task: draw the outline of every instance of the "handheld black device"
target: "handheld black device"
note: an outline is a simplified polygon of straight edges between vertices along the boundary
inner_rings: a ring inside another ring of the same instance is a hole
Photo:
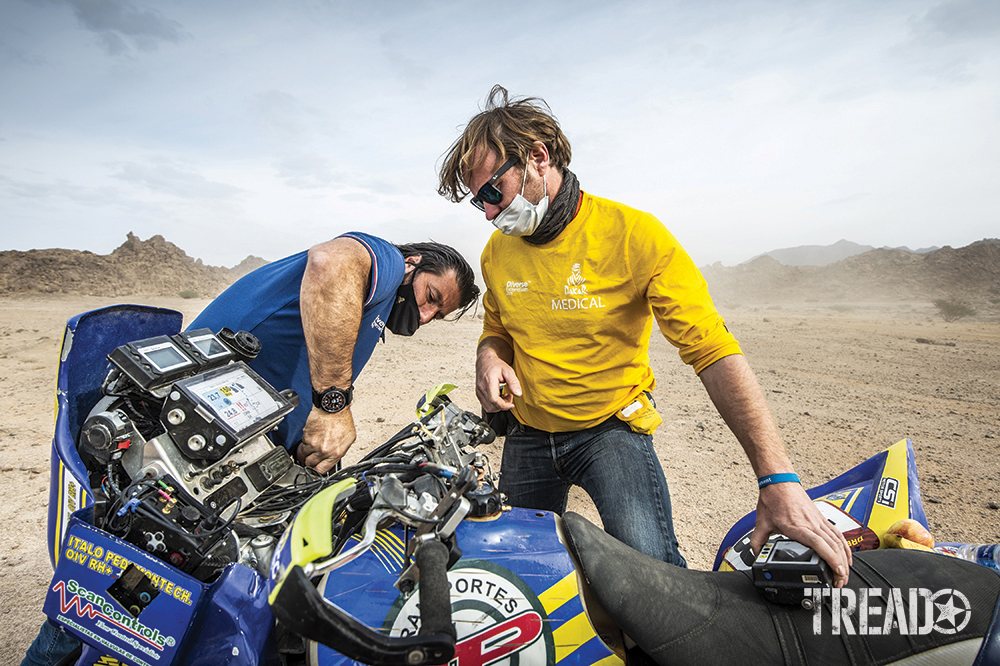
[[[801,604],[806,598],[802,590],[832,585],[832,578],[829,566],[810,548],[789,539],[778,539],[765,543],[752,566],[754,584],[769,601],[782,604]]]

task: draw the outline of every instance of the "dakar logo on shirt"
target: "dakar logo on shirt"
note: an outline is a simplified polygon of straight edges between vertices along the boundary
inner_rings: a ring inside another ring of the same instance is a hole
[[[563,287],[566,295],[587,295],[587,286],[583,283],[587,280],[581,275],[581,268],[579,263],[575,263],[572,267],[572,271],[570,276],[567,280],[567,284]]]
[[[508,281],[506,284],[506,295],[510,296],[515,293],[526,293],[531,282],[530,280],[521,282],[515,281]]]
[[[605,307],[601,298],[589,296],[587,289],[586,278],[582,275],[580,263],[576,263],[572,265],[571,273],[564,286],[564,295],[570,298],[552,299],[552,310],[596,309]]]

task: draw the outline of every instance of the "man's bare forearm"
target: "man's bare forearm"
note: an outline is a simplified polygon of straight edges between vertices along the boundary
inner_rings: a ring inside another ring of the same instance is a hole
[[[703,370],[699,376],[717,409],[744,449],[757,477],[782,472],[792,472],[792,466],[781,441],[776,426],[759,385],[749,365],[742,355],[737,354],[725,357]]]
[[[701,372],[700,376],[714,404],[744,449],[757,477],[794,471],[760,388],[748,364],[742,355],[732,355],[718,361]],[[799,483],[778,483],[768,485],[759,490],[755,526],[750,545],[753,553],[758,553],[771,533],[782,533],[815,550],[833,569],[835,587],[842,587],[848,581],[851,558],[850,548],[841,533],[823,517]]]
[[[345,388],[351,384],[353,372],[352,361],[357,334],[361,319],[371,265],[370,256],[360,244],[350,238],[339,238],[311,248],[300,292],[300,310],[308,354],[312,386],[320,391],[331,386]]]

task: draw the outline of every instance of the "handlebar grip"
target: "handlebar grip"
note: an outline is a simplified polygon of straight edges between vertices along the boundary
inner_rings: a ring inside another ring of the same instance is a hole
[[[449,556],[449,550],[441,541],[431,540],[420,545],[413,556],[420,571],[420,583],[419,587],[421,627],[418,634],[447,634],[456,640],[456,630],[452,622],[449,584],[447,576],[447,567]]]

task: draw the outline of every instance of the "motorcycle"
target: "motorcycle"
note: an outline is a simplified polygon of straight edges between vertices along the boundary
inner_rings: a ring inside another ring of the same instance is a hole
[[[76,664],[370,664],[484,666],[488,664],[741,663],[1000,663],[1000,576],[992,569],[949,556],[962,544],[942,545],[938,554],[885,548],[888,528],[902,518],[925,524],[912,445],[905,439],[809,493],[825,516],[843,532],[855,551],[850,587],[835,591],[824,563],[812,552],[776,534],[756,556],[748,549],[753,513],[738,521],[722,541],[712,573],[679,569],[637,553],[576,515],[506,507],[488,459],[475,449],[496,436],[481,419],[450,401],[447,384],[431,390],[418,402],[417,419],[356,464],[322,477],[299,466],[267,434],[296,405],[297,395],[270,386],[250,368],[260,344],[246,332],[182,331],[179,312],[142,306],[114,306],[77,315],[68,322],[61,351],[50,493],[49,544],[54,570],[43,611],[84,643]]]

